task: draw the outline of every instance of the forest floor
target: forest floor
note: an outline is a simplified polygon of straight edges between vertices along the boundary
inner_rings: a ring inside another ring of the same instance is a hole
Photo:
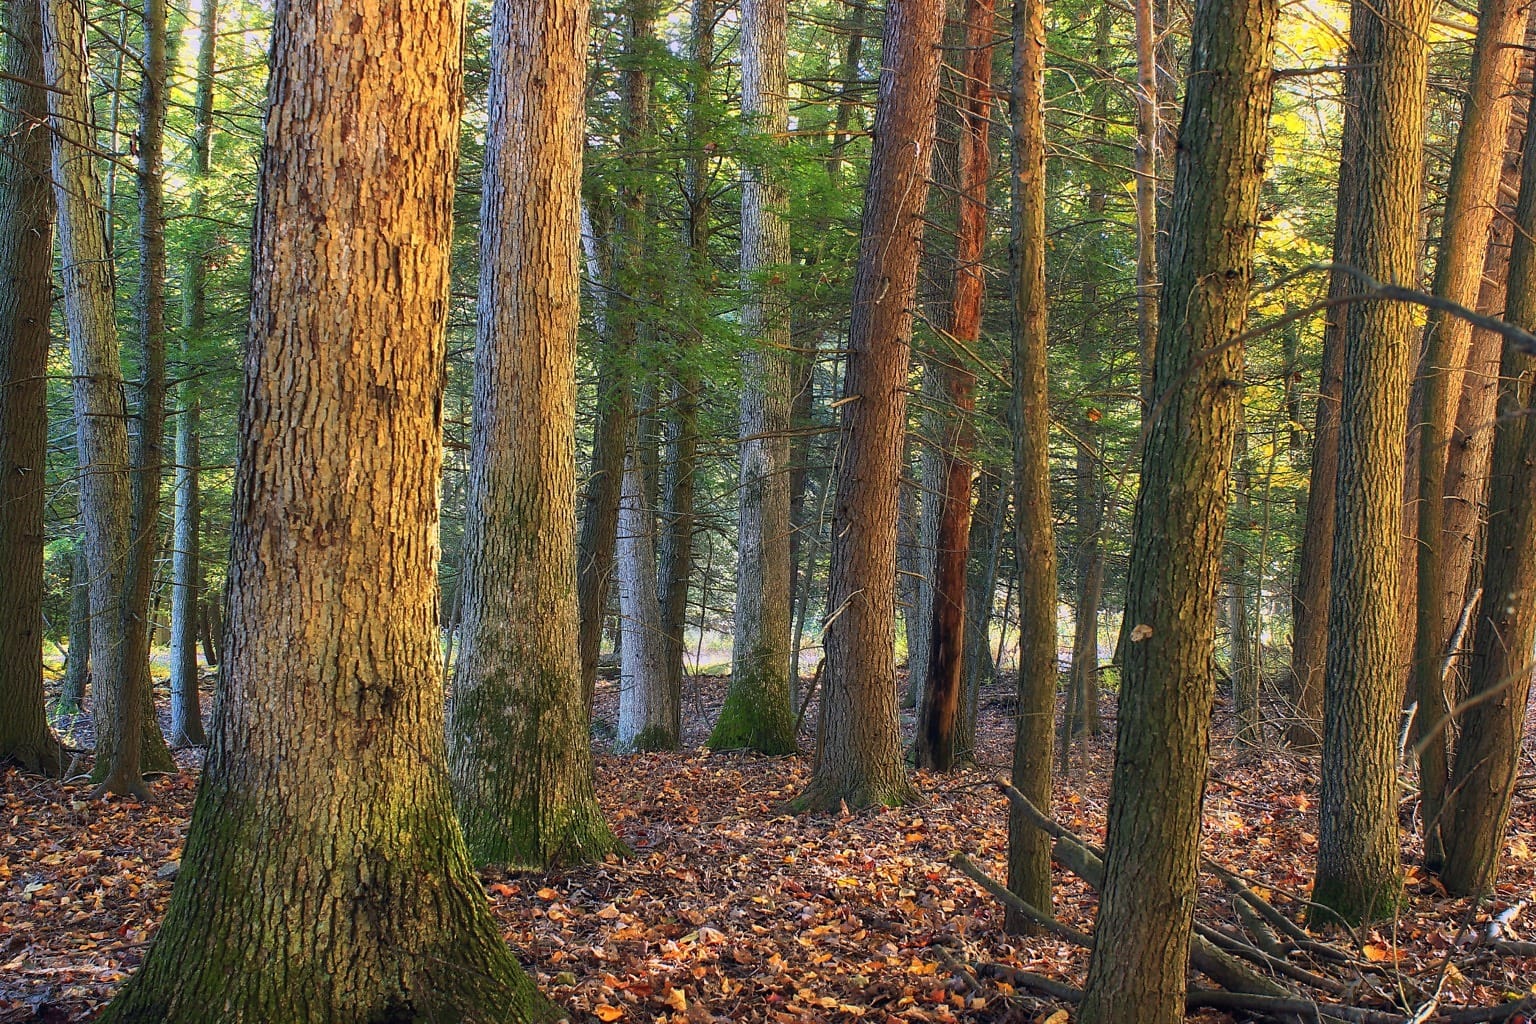
[[[702,676],[689,681],[685,752],[620,758],[600,749],[597,764],[599,798],[633,856],[539,876],[487,870],[482,880],[505,935],[546,992],[578,1021],[704,1021],[1063,1022],[1057,1007],[1001,982],[957,973],[954,963],[999,963],[1082,984],[1087,954],[1057,939],[1006,935],[999,906],[947,863],[960,850],[1002,879],[1007,841],[1005,803],[992,781],[1005,773],[1012,733],[1010,684],[1002,682],[982,695],[978,766],[948,775],[917,774],[925,802],[900,809],[824,816],[792,816],[783,807],[809,779],[808,758],[710,754],[700,748],[724,694],[725,679]],[[140,961],[167,904],[193,798],[201,753],[181,751],[181,774],[157,781],[151,801],[91,802],[84,780],[61,783],[0,771],[6,829],[0,832],[0,1023],[88,1021]],[[1407,897],[1396,922],[1349,938],[1361,958],[1433,985],[1446,962],[1445,1005],[1487,1006],[1536,989],[1536,959],[1501,956],[1474,941],[1493,916],[1524,907],[1506,930],[1508,939],[1536,939],[1536,806],[1529,734],[1526,765],[1497,895],[1472,912],[1418,868],[1411,795],[1403,800]],[[1230,716],[1221,708],[1205,811],[1204,851],[1290,912],[1308,887],[1316,846],[1317,759],[1278,749],[1236,750],[1230,742]],[[1057,780],[1052,811],[1058,822],[1101,842],[1113,743],[1113,708],[1105,704],[1105,733],[1079,747],[1072,774]],[[1079,879],[1058,869],[1055,913],[1066,923],[1088,931],[1095,911],[1094,896]],[[1234,919],[1226,891],[1205,876],[1199,916],[1213,925]],[[613,720],[617,687],[600,685],[597,716]],[[88,723],[66,722],[77,738],[88,737]],[[1231,1019],[1206,1010],[1197,1020]]]

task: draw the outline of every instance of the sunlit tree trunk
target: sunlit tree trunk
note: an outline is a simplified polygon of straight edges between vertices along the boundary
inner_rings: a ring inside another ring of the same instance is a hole
[[[681,746],[681,693],[670,687],[664,671],[665,641],[661,633],[657,583],[653,507],[646,455],[651,446],[646,443],[650,416],[639,418],[626,460],[618,524],[616,577],[619,587],[621,626],[620,653],[621,675],[616,747],[622,751],[673,750]]]
[[[1398,663],[1401,501],[1408,398],[1417,333],[1413,308],[1401,302],[1356,302],[1347,309],[1327,661],[1318,862],[1313,901],[1349,920],[1361,920],[1392,911],[1401,885],[1397,823],[1396,734],[1403,667]],[[1418,227],[1427,67],[1428,0],[1399,0],[1379,5],[1356,0],[1350,33],[1360,64],[1360,145],[1351,251],[1358,268],[1374,280],[1414,287],[1418,273]]]
[[[1155,371],[1156,396],[1142,462],[1129,575],[1128,636],[1106,844],[1106,875],[1080,1020],[1088,1024],[1170,1024],[1183,1020],[1189,938],[1195,902],[1201,806],[1208,762],[1210,714],[1214,698],[1213,647],[1233,439],[1239,426],[1244,347],[1239,342],[1248,300],[1270,105],[1277,0],[1199,0],[1195,7],[1188,90],[1180,131]]]
[[[790,312],[783,285],[790,252],[787,185],[778,167],[747,164],[742,179],[741,260],[744,341],[740,414],[740,502],[732,674],[725,702],[708,744],[715,748],[748,748],[776,754],[795,750],[793,711],[790,706],[791,592],[789,438],[791,397]],[[761,144],[781,145],[789,123],[787,64],[788,7],[785,0],[745,0],[742,7],[742,115]]]
[[[580,316],[580,194],[588,11],[583,0],[502,0],[493,7],[487,135],[483,177],[474,408],[462,578],[462,645],[453,676],[448,742],[455,803],[473,860],[529,868],[600,859],[616,846],[595,799],[592,762],[578,652],[570,640],[578,631],[575,570],[575,412],[576,334]]]
[[[436,0],[387,3],[322,1],[276,6],[270,98],[253,253],[253,294],[231,543],[229,649],[208,758],[168,914],[143,965],[104,1014],[103,1021],[357,1023],[416,1020],[519,1023],[552,1015],[505,946],[474,875],[453,812],[444,753],[437,584],[442,379],[455,153],[459,120],[462,7]]]
[[[0,623],[0,733],[0,761],[12,761],[31,771],[54,775],[63,769],[63,750],[47,723],[44,710],[42,647],[43,636],[45,467],[47,443],[46,377],[50,335],[53,199],[50,177],[50,146],[43,78],[39,0],[11,0],[3,12],[6,81],[0,84],[0,137],[7,141],[0,158],[0,511]]]
[[[1012,782],[1037,807],[1049,807],[1058,658],[1056,557],[1050,485],[1049,443],[1050,423],[1047,388],[1045,63],[1046,45],[1043,0],[1022,0],[1014,6],[1012,34],[1014,73],[1011,98],[1012,160],[1011,272],[1013,297],[1013,406],[1016,517],[1014,539],[1020,599],[1020,647]],[[1013,892],[1042,912],[1051,912],[1050,838],[1010,811],[1008,885]],[[1010,908],[1006,923],[1010,930],[1023,930],[1027,921]]]
[[[1463,712],[1450,789],[1442,878],[1453,893],[1470,894],[1493,890],[1517,777],[1533,668],[1532,651],[1536,641],[1536,457],[1536,409],[1532,405],[1532,380],[1536,373],[1536,360],[1506,345],[1501,366],[1501,394],[1494,457],[1483,596],[1470,667],[1470,697],[1476,701]],[[1528,131],[1509,273],[1506,319],[1528,330],[1536,326],[1536,157],[1536,132]]]
[[[1445,504],[1448,448],[1472,341],[1472,324],[1461,318],[1431,310],[1426,330],[1422,362],[1422,414],[1416,423],[1417,462],[1416,611],[1412,668],[1418,708],[1416,721],[1421,739],[1419,763],[1426,865],[1434,870],[1443,859],[1440,823],[1448,772],[1446,735],[1442,724],[1449,709],[1442,662],[1454,623],[1446,621],[1447,594],[1464,595],[1466,578],[1452,579],[1446,572]],[[1436,295],[1467,308],[1475,305],[1479,292],[1503,162],[1503,143],[1511,114],[1520,40],[1524,37],[1529,0],[1482,0],[1471,75],[1448,188],[1433,289]]]
[[[826,628],[827,669],[822,684],[817,745],[812,779],[800,802],[811,809],[903,803],[912,793],[902,760],[895,679],[894,645],[897,497],[906,419],[906,393],[912,322],[937,96],[939,48],[944,13],[942,0],[888,0],[869,180],[866,187],[859,257],[854,281],[832,541],[831,577]]]

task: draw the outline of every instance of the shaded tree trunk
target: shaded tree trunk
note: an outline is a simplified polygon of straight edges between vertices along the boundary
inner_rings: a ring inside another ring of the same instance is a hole
[[[444,752],[436,574],[442,380],[455,151],[459,117],[462,7],[455,3],[279,3],[274,14],[272,76],[253,258],[253,302],[234,504],[228,661],[206,766],[168,914],[143,965],[104,1014],[103,1021],[227,1022],[257,1020],[349,1024],[388,1020],[527,1021],[554,1016],[507,950],[485,902],[453,815]],[[327,203],[309,198],[324,186]]]
[[[780,169],[765,165],[746,164],[742,179],[741,256],[744,340],[740,413],[740,502],[732,674],[723,709],[708,742],[713,749],[748,748],[776,755],[795,750],[794,713],[790,706],[791,590],[789,439],[791,396],[790,311],[783,287],[785,266],[790,260],[789,193]],[[742,115],[760,143],[783,139],[788,129],[787,39],[788,11],[786,0],[745,0],[742,9]]]
[[[1533,669],[1532,651],[1536,641],[1536,461],[1536,412],[1531,403],[1535,360],[1506,346],[1501,367],[1500,410],[1495,445],[1487,552],[1482,582],[1484,592],[1470,667],[1470,692],[1475,702],[1463,712],[1450,789],[1442,878],[1452,892],[1465,895],[1493,890],[1516,781]],[[1508,282],[1508,320],[1528,330],[1536,326],[1536,192],[1536,133],[1528,130]]]
[[[90,579],[92,698],[101,793],[148,795],[142,774],[143,733],[140,710],[146,697],[144,670],[135,663],[128,641],[131,494],[126,402],[113,304],[114,282],[91,132],[91,107],[88,93],[84,19],[72,0],[47,0],[43,7],[43,47],[49,110],[53,128],[53,174],[71,361],[77,450],[81,470],[80,501]]]
[[[690,349],[694,335],[683,336],[672,383],[672,411],[665,421],[666,463],[663,477],[662,528],[658,552],[661,625],[665,642],[665,670],[669,688],[681,693],[684,679],[684,646],[690,585],[693,569],[700,377],[695,355]],[[715,56],[714,27],[717,17],[716,0],[693,0],[688,88],[686,179],[684,189],[689,264],[695,296],[704,306],[692,315],[707,318],[713,271],[709,258],[712,204],[709,188],[709,153],[706,149],[704,113],[709,102]]]
[[[1014,472],[1016,518],[1014,540],[1020,604],[1020,645],[1012,784],[1038,807],[1049,807],[1053,731],[1058,674],[1057,569],[1050,486],[1050,431],[1047,380],[1045,58],[1044,0],[1022,0],[1014,5],[1012,31],[1013,77],[1011,98],[1012,166],[1012,215],[1010,237],[1010,272],[1012,286]],[[1008,884],[1011,891],[1043,913],[1051,913],[1050,839],[1011,809],[1009,820]],[[1010,908],[1004,927],[1021,932],[1029,923]]]
[[[1129,575],[1127,648],[1108,821],[1105,879],[1081,1017],[1086,1024],[1169,1024],[1183,1020],[1189,938],[1195,901],[1201,805],[1209,754],[1209,719],[1214,696],[1213,647],[1233,439],[1239,426],[1243,349],[1239,342],[1248,299],[1271,94],[1277,0],[1199,1],[1195,6],[1188,91],[1180,131],[1155,371],[1155,400],[1142,461]]]
[[[995,681],[997,674],[990,647],[990,631],[1000,551],[1003,541],[1003,510],[1006,503],[1003,472],[1000,468],[983,464],[980,468],[969,543],[971,554],[967,575],[964,671],[965,692],[955,729],[954,751],[957,763],[974,760],[978,708],[981,686]]]
[[[1229,532],[1228,622],[1231,654],[1230,669],[1234,712],[1237,720],[1236,740],[1239,745],[1250,746],[1259,744],[1263,737],[1260,703],[1261,670],[1253,624],[1250,619],[1249,561],[1243,537]],[[1236,518],[1238,531],[1251,529],[1251,471],[1247,431],[1243,410],[1239,408],[1239,428],[1234,445],[1233,466],[1233,500],[1230,514]]]
[[[604,317],[608,333],[598,357],[598,413],[578,549],[579,648],[585,702],[590,714],[603,628],[608,609],[628,445],[634,414],[633,384],[629,367],[639,338],[641,289],[647,227],[647,198],[645,184],[637,178],[624,185],[620,199],[612,273],[614,284]],[[647,61],[655,44],[655,0],[628,0],[623,15],[626,65],[620,78],[623,107],[618,144],[624,152],[637,152],[650,132],[651,73]]]
[[[199,699],[197,654],[199,609],[204,583],[201,559],[200,433],[200,386],[192,371],[193,362],[205,339],[208,245],[204,243],[191,255],[183,279],[183,307],[181,411],[178,418],[176,441],[176,485],[170,674],[172,745],[206,745]],[[206,179],[210,171],[214,78],[218,17],[218,0],[204,0],[200,19],[196,90],[193,109],[192,167],[193,191],[190,214],[195,221],[206,215]]]
[[[1454,593],[1457,604],[1466,590],[1465,578],[1453,579],[1446,574],[1445,504],[1448,448],[1472,342],[1472,324],[1461,318],[1431,310],[1426,328],[1422,364],[1422,422],[1417,422],[1416,612],[1412,663],[1420,744],[1419,765],[1426,866],[1433,870],[1442,862],[1441,818],[1448,772],[1446,734],[1442,723],[1449,709],[1442,664],[1454,621],[1446,622],[1447,593]],[[1433,287],[1434,294],[1464,307],[1476,305],[1503,163],[1503,143],[1511,114],[1519,44],[1524,36],[1529,0],[1482,0],[1471,77],[1451,171]]]
[[[973,350],[980,335],[985,292],[984,254],[987,231],[987,192],[991,169],[989,123],[992,104],[992,46],[996,17],[994,0],[968,0],[965,6],[958,156],[958,211],[950,321],[951,353],[940,369],[951,420],[941,453],[943,494],[924,496],[938,505],[927,673],[916,733],[916,765],[947,772],[956,761],[956,732],[964,691],[967,567],[970,560],[970,540],[976,379],[965,352]]]
[[[84,534],[76,538],[72,555],[72,568],[70,582],[71,599],[69,625],[69,643],[60,695],[60,707],[68,713],[79,713],[83,706],[90,675],[90,611],[91,589]]]
[[[1401,883],[1397,829],[1396,726],[1401,694],[1398,604],[1402,579],[1399,540],[1408,395],[1416,337],[1414,310],[1404,303],[1356,302],[1347,308],[1327,660],[1318,863],[1313,900],[1348,920],[1368,919],[1393,909]],[[1418,228],[1427,66],[1425,42],[1430,4],[1425,0],[1399,0],[1378,5],[1355,2],[1350,33],[1360,64],[1361,139],[1352,225],[1354,261],[1372,279],[1413,288],[1418,276]]]
[[[943,0],[888,0],[870,174],[866,189],[858,264],[855,274],[841,425],[843,449],[838,465],[826,633],[827,667],[822,685],[817,746],[812,779],[801,799],[802,806],[819,809],[899,804],[913,793],[902,762],[895,676],[893,627],[897,498],[906,420],[906,389],[914,302],[928,180],[928,141],[934,137]]]
[[[580,315],[580,197],[588,12],[580,0],[499,0],[492,12],[487,138],[484,160],[473,426],[461,585],[461,648],[454,675],[447,736],[454,798],[472,860],[532,869],[599,860],[617,846],[597,803],[578,651],[569,642],[578,630],[575,570],[575,412],[576,338]]]
[[[51,299],[53,195],[50,180],[50,139],[45,127],[48,115],[43,82],[40,0],[13,0],[4,9],[6,80],[0,84],[0,137],[8,141],[0,159],[0,510],[0,621],[7,625],[0,629],[0,762],[13,761],[28,771],[54,776],[63,770],[63,749],[45,719],[42,657],[47,424],[46,387]]]
[[[681,694],[669,686],[664,670],[665,642],[660,630],[653,515],[648,467],[645,463],[649,417],[639,418],[625,466],[619,516],[617,568],[622,634],[620,644],[621,686],[615,747],[623,751],[674,750],[681,746]]]
[[[1290,687],[1292,708],[1286,739],[1294,748],[1311,750],[1321,745],[1337,487],[1340,405],[1342,393],[1347,305],[1334,305],[1326,314],[1305,523],[1292,602],[1293,630]],[[1344,74],[1342,131],[1333,246],[1334,263],[1355,267],[1353,224],[1357,204],[1358,168],[1361,157],[1360,66],[1352,47]],[[1355,288],[1354,279],[1340,269],[1330,273],[1327,298],[1331,303],[1341,300]]]

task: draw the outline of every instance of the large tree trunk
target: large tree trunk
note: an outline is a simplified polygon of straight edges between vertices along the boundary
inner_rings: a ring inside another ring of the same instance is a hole
[[[176,449],[176,487],[170,673],[172,745],[203,745],[207,743],[199,703],[197,654],[199,613],[204,583],[201,560],[200,431],[200,386],[191,369],[204,341],[206,326],[206,284],[209,247],[206,243],[196,248],[188,261],[183,280],[183,305],[181,410],[177,422]],[[218,0],[202,0],[196,87],[193,110],[194,125],[191,150],[193,189],[190,215],[195,223],[207,214],[206,180],[210,171],[214,78],[218,17]]]
[[[0,160],[0,510],[0,622],[7,623],[0,631],[0,761],[12,761],[31,771],[54,775],[63,769],[62,747],[48,726],[44,710],[42,648],[44,575],[43,564],[47,429],[46,386],[51,300],[53,201],[42,62],[39,0],[11,0],[4,10],[6,80],[0,84],[0,137],[8,141]]]
[[[713,749],[748,748],[778,755],[795,750],[794,715],[790,706],[791,592],[789,438],[791,396],[790,313],[783,286],[785,265],[789,262],[788,186],[778,169],[767,165],[746,165],[742,179],[741,254],[744,341],[740,417],[740,503],[732,675],[722,711],[708,742]],[[788,10],[786,0],[745,0],[742,10],[742,116],[763,141],[778,146],[788,130],[787,42]]]
[[[103,1021],[228,1022],[275,1019],[302,1024],[435,1020],[521,1022],[553,1015],[505,947],[471,867],[453,812],[444,754],[437,584],[442,375],[455,150],[459,122],[461,5],[434,1],[385,5],[321,1],[278,5],[274,14],[273,65],[254,249],[251,327],[234,501],[228,657],[210,750],[170,907],[144,965],[105,1013]]]
[[[473,424],[461,587],[461,648],[453,678],[448,743],[455,804],[473,860],[530,869],[600,859],[617,845],[597,805],[578,651],[569,642],[578,630],[575,577],[575,406],[576,337],[580,314],[580,197],[588,11],[582,0],[499,0],[492,13],[487,135],[482,200]]]
[[[914,301],[928,181],[928,145],[934,134],[943,0],[888,0],[869,182],[866,187],[859,257],[854,283],[842,417],[843,452],[838,468],[826,634],[827,670],[823,680],[814,775],[800,803],[811,808],[900,804],[913,793],[902,762],[894,663],[894,591],[898,488],[906,421],[906,393]]]
[[[1155,401],[1142,462],[1129,575],[1127,646],[1106,846],[1106,875],[1081,1017],[1084,1024],[1169,1024],[1183,1020],[1188,942],[1194,910],[1202,799],[1209,753],[1209,719],[1214,698],[1213,645],[1233,439],[1239,426],[1243,349],[1239,341],[1247,307],[1271,94],[1276,0],[1200,0],[1195,7],[1188,92],[1180,134],[1155,371]]]
[[[1396,726],[1401,694],[1398,605],[1402,576],[1399,544],[1407,407],[1416,337],[1414,309],[1403,302],[1357,301],[1347,309],[1327,661],[1318,864],[1313,900],[1348,920],[1369,919],[1394,907],[1401,881],[1397,827]],[[1377,5],[1358,1],[1353,5],[1351,35],[1360,66],[1360,149],[1352,224],[1352,256],[1360,270],[1376,280],[1413,288],[1418,276],[1418,228],[1427,65],[1428,0],[1397,0]]]
[[[941,453],[943,492],[924,496],[938,506],[928,663],[916,735],[917,766],[947,772],[955,763],[957,722],[963,701],[967,582],[970,542],[976,377],[967,359],[980,336],[985,293],[984,254],[987,230],[987,194],[991,168],[989,127],[992,104],[992,46],[996,17],[994,0],[968,0],[965,5],[958,155],[958,202],[955,262],[951,291],[950,354],[939,369],[951,418]]]
[[[1014,540],[1020,600],[1020,646],[1012,784],[1038,807],[1049,807],[1055,701],[1058,676],[1057,569],[1050,486],[1050,421],[1047,389],[1045,55],[1044,0],[1020,0],[1014,6],[1012,30],[1013,79],[1011,96],[1012,174],[1011,250],[1013,362],[1013,412],[1016,517]],[[1018,811],[1009,812],[1008,888],[1043,913],[1051,913],[1050,839],[1024,819]],[[1005,926],[1014,931],[1025,929],[1028,921],[1010,908]]]
[[[1300,749],[1315,749],[1321,745],[1335,516],[1336,512],[1340,406],[1344,365],[1346,306],[1334,305],[1327,315],[1323,338],[1322,360],[1315,417],[1306,514],[1292,603],[1291,718],[1287,732],[1288,743]],[[1333,248],[1334,263],[1340,267],[1355,266],[1353,225],[1356,203],[1358,166],[1361,155],[1359,91],[1362,71],[1352,55],[1344,72],[1342,129]],[[1340,301],[1355,288],[1353,279],[1341,268],[1330,273],[1327,300]]]
[[[102,793],[147,795],[141,767],[143,740],[140,709],[145,699],[145,672],[133,663],[127,633],[131,497],[126,405],[114,311],[113,274],[91,132],[91,106],[88,92],[84,19],[72,0],[45,0],[43,11],[44,61],[54,139],[52,164],[62,262],[66,321],[69,333],[78,460],[81,467],[80,500],[90,578],[93,718],[97,735],[97,762]]]
[[[1531,654],[1536,637],[1536,489],[1536,409],[1532,405],[1532,381],[1536,360],[1506,345],[1501,368],[1500,414],[1495,445],[1487,554],[1482,582],[1484,591],[1470,668],[1470,690],[1475,702],[1463,712],[1448,805],[1443,880],[1453,892],[1465,895],[1493,890],[1518,769],[1533,667]],[[1509,277],[1507,320],[1527,329],[1536,327],[1536,209],[1536,133],[1528,130]]]
[[[1472,340],[1472,325],[1465,319],[1432,309],[1426,326],[1422,365],[1422,420],[1416,432],[1417,450],[1416,612],[1412,668],[1418,711],[1420,789],[1426,865],[1433,871],[1442,862],[1441,813],[1445,800],[1448,766],[1444,719],[1449,709],[1442,663],[1454,621],[1446,622],[1447,592],[1459,603],[1466,590],[1466,578],[1452,579],[1446,572],[1445,508],[1448,444],[1455,421]],[[1503,144],[1511,114],[1520,42],[1524,36],[1529,0],[1481,0],[1471,76],[1450,177],[1433,289],[1435,295],[1467,308],[1478,299],[1503,161]]]

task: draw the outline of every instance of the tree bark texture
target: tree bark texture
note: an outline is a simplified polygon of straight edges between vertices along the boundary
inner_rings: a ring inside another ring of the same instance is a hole
[[[0,511],[0,622],[7,624],[0,631],[0,761],[14,762],[29,771],[55,776],[64,768],[62,747],[46,722],[42,663],[47,425],[46,386],[50,317],[54,202],[50,176],[50,144],[43,79],[40,0],[13,0],[4,9],[6,80],[0,84],[0,137],[8,141],[0,158]]]
[[[1396,731],[1403,668],[1399,661],[1400,528],[1408,396],[1417,337],[1414,310],[1405,303],[1359,302],[1347,307],[1327,659],[1318,864],[1313,900],[1348,920],[1361,920],[1392,911],[1401,885],[1397,828]],[[1424,0],[1400,0],[1387,4],[1354,3],[1351,36],[1360,65],[1360,147],[1352,222],[1352,256],[1358,268],[1376,280],[1413,287],[1418,277],[1418,236],[1430,4]]]
[[[530,869],[599,860],[617,845],[595,799],[592,758],[578,652],[570,641],[578,632],[575,568],[576,335],[580,317],[580,202],[588,9],[582,0],[500,0],[492,10],[490,83],[483,181],[473,423],[461,586],[461,648],[454,671],[448,741],[454,799],[472,860]]]
[[[1012,165],[1010,259],[1012,290],[1014,468],[1016,514],[1014,540],[1020,604],[1020,644],[1012,784],[1038,807],[1049,806],[1055,702],[1058,678],[1057,569],[1050,485],[1050,422],[1047,382],[1046,196],[1045,79],[1046,42],[1043,0],[1023,0],[1014,5],[1012,25],[1013,78],[1011,92]],[[1050,838],[1010,810],[1008,884],[1011,891],[1043,913],[1051,912]],[[1005,923],[1010,930],[1023,930],[1028,923],[1011,909]]]
[[[1228,550],[1227,615],[1229,634],[1233,707],[1237,723],[1236,741],[1241,745],[1252,746],[1259,744],[1263,737],[1260,702],[1261,667],[1255,625],[1250,616],[1249,560],[1243,537],[1228,533]],[[1246,425],[1239,408],[1240,426],[1234,445],[1233,466],[1233,496],[1231,512],[1240,530],[1251,529],[1251,492],[1252,478]]]
[[[992,71],[996,13],[994,0],[967,0],[964,11],[958,163],[955,262],[951,288],[950,352],[941,369],[950,419],[941,451],[943,494],[924,496],[938,505],[928,667],[916,734],[916,765],[947,772],[956,761],[956,730],[964,693],[967,569],[970,559],[976,377],[965,352],[973,351],[980,336],[985,293],[984,251],[987,238],[988,193],[991,165],[989,132],[992,103]]]
[[[1454,579],[1446,572],[1445,506],[1448,450],[1473,339],[1472,325],[1462,318],[1431,310],[1426,328],[1422,360],[1422,413],[1415,432],[1418,476],[1416,544],[1416,596],[1412,666],[1420,743],[1419,767],[1426,866],[1434,870],[1442,860],[1441,820],[1448,774],[1446,732],[1442,724],[1449,709],[1442,661],[1455,621],[1446,622],[1445,608],[1454,601],[1458,606],[1466,591],[1466,578]],[[1468,90],[1447,192],[1433,294],[1465,307],[1474,307],[1478,299],[1503,162],[1503,145],[1511,115],[1519,50],[1529,10],[1528,0],[1481,0]]]
[[[69,625],[69,644],[59,701],[62,709],[69,713],[79,713],[83,706],[90,674],[90,610],[91,589],[84,535],[75,538],[70,581],[71,599]]]
[[[790,311],[783,284],[790,253],[787,185],[777,167],[745,164],[742,177],[741,256],[744,340],[740,413],[740,500],[732,674],[724,705],[708,744],[715,749],[748,748],[771,754],[791,753],[796,746],[790,688],[792,594],[791,590],[789,436],[792,380]],[[787,63],[787,0],[744,0],[742,7],[742,111],[749,130],[760,137],[759,145],[784,138],[789,122]]]
[[[455,154],[460,108],[461,4],[422,0],[378,4],[321,0],[275,8],[271,86],[253,255],[252,310],[232,530],[227,662],[207,760],[170,908],[145,962],[101,1019],[110,1022],[330,1022],[527,1021],[554,1016],[507,950],[485,902],[454,819],[444,751],[436,573],[444,345]]]
[[[1243,352],[1240,342],[1249,292],[1271,95],[1277,0],[1201,1],[1195,6],[1187,96],[1180,130],[1155,372],[1155,393],[1134,522],[1127,608],[1130,625],[1119,709],[1115,765],[1108,818],[1105,880],[1081,1018],[1087,1024],[1170,1024],[1183,1019],[1189,938],[1195,902],[1202,798],[1208,765],[1210,716],[1214,698],[1213,647],[1233,441],[1239,427]]]
[[[147,795],[141,764],[144,740],[139,709],[146,698],[144,672],[134,662],[128,639],[131,492],[126,399],[113,306],[114,282],[99,178],[92,140],[84,18],[72,0],[47,0],[43,7],[43,55],[53,133],[53,175],[73,383],[72,387],[80,477],[80,498],[91,590],[92,713],[97,735],[98,779],[103,793]]]
[[[859,256],[854,280],[838,464],[826,632],[827,670],[823,680],[813,778],[801,799],[805,807],[826,809],[903,803],[912,793],[902,760],[895,679],[894,644],[897,496],[906,421],[906,393],[912,324],[937,97],[939,49],[944,17],[943,0],[888,0],[869,179],[866,186]]]
[[[1483,593],[1470,668],[1470,696],[1478,701],[1463,712],[1451,781],[1442,878],[1450,891],[1465,895],[1493,890],[1516,780],[1532,676],[1532,649],[1536,642],[1536,431],[1532,398],[1533,359],[1506,346],[1501,367],[1500,415],[1496,434]],[[1528,329],[1536,325],[1536,247],[1531,243],[1536,227],[1536,133],[1528,131],[1509,273],[1507,320]]]

